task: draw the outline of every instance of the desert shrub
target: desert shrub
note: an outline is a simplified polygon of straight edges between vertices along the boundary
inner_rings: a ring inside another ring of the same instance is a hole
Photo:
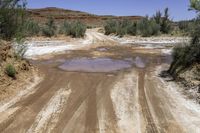
[[[84,37],[85,33],[87,28],[85,24],[84,24],[79,21],[74,21],[76,22],[71,23],[71,28],[70,35],[73,37],[77,38]]]
[[[127,20],[123,20],[121,21],[117,21],[116,34],[121,37],[122,37],[127,33],[127,29],[128,21]]]
[[[148,18],[146,18],[148,17],[144,18],[138,22],[137,27],[137,33],[143,36],[150,36],[150,32]]]
[[[151,29],[151,35],[158,35],[160,32],[160,25],[156,23],[156,21],[152,19],[151,19],[149,23],[149,25]]]
[[[117,35],[121,37],[127,34],[134,35],[136,35],[137,29],[137,23],[135,22],[133,22],[129,20],[124,19],[126,20],[111,20],[107,21],[104,27],[105,31],[106,36],[107,35],[112,34],[112,33]]]
[[[175,76],[179,74],[180,72],[189,67],[195,63],[200,63],[200,32],[200,26],[193,35],[194,34],[192,39],[189,45],[178,46],[173,49],[173,55],[172,53],[173,61],[169,69],[169,73]]]
[[[43,35],[44,35],[48,37],[51,37],[55,35],[57,27],[55,25],[54,21],[52,17],[49,17],[47,23],[46,23],[44,28],[43,26],[43,31],[42,29]]]
[[[106,21],[105,25],[104,23],[105,35],[108,35],[114,33],[115,34],[117,30],[117,22],[114,20],[110,20]]]
[[[154,20],[150,19],[149,21],[148,17],[146,17],[144,18],[138,22],[137,26],[137,30],[138,34],[142,35],[144,37],[148,37],[153,35],[157,35],[158,34],[160,30],[160,27]]]
[[[137,23],[135,22],[131,22],[127,27],[127,34],[131,35],[135,35],[133,36],[137,35]]]
[[[138,22],[137,23],[133,21],[127,20],[110,20],[105,23],[104,27],[105,31],[105,35],[114,34],[116,34],[122,37],[123,36],[126,34],[134,35],[138,35],[138,34],[144,37],[148,37],[150,36],[157,35],[160,33],[169,34],[172,28],[171,23],[171,21],[169,15],[169,11],[167,7],[164,12],[164,16],[161,15],[163,14],[159,11],[151,18],[147,17],[143,18]]]
[[[40,31],[40,26],[38,25],[39,24],[32,20],[27,20],[24,24],[22,28],[23,28],[23,30],[26,35],[27,36],[31,36],[38,35]]]
[[[71,23],[70,23],[66,21],[65,20],[63,24],[60,28],[60,34],[70,35],[71,29]]]
[[[79,21],[75,21],[70,23],[66,21],[65,21],[61,27],[60,32],[62,34],[69,35],[76,38],[84,37],[87,27],[86,25]]]
[[[11,77],[14,78],[15,78],[16,74],[16,71],[14,66],[10,64],[8,64],[5,69],[6,74]]]

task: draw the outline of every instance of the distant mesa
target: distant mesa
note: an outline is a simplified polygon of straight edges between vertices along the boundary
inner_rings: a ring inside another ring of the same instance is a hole
[[[139,20],[144,17],[140,16],[121,16],[103,15],[97,15],[84,12],[71,10],[59,8],[53,7],[46,7],[48,8],[33,9],[29,9],[27,10],[29,15],[33,19],[40,23],[42,22],[46,22],[45,20],[50,16],[54,18],[55,19],[57,23],[61,23],[65,20],[71,21],[78,20],[83,22],[87,24],[98,26],[101,26],[106,20],[113,19],[119,20],[120,19],[137,20]]]

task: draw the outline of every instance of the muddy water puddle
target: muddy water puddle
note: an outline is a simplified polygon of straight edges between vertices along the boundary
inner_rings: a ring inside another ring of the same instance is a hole
[[[75,71],[92,72],[110,72],[117,71],[123,69],[131,68],[132,67],[132,63],[128,61],[123,60],[119,60],[107,58],[76,58],[74,59],[66,60],[64,64],[60,65],[59,68],[66,71]]]
[[[107,57],[100,57],[96,58],[92,57],[84,57],[86,56],[80,57],[65,57],[65,55],[61,56],[57,57],[59,58],[54,58],[47,60],[39,61],[35,61],[34,64],[41,65],[44,67],[49,67],[68,72],[82,72],[101,73],[106,73],[115,72],[132,68],[146,69],[147,68],[150,66],[155,66],[159,65],[163,63],[170,63],[170,57],[168,56],[155,56],[149,55],[151,56],[143,55],[136,55],[138,54],[130,56],[117,58]]]
[[[155,58],[147,57],[143,57],[138,56],[134,57],[121,59],[101,58],[86,58],[86,57],[70,59],[65,61],[64,63],[57,67],[60,69],[66,71],[86,72],[113,72],[130,68],[138,68],[143,69],[147,67],[151,64],[157,65],[163,62],[167,62],[167,58],[163,58],[153,57]]]

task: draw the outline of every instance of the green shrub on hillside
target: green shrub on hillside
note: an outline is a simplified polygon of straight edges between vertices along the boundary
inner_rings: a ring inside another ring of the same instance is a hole
[[[5,69],[6,74],[10,77],[15,78],[16,74],[16,71],[14,66],[10,64],[8,64]]]

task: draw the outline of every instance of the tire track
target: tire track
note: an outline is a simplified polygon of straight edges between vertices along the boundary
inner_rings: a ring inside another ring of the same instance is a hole
[[[27,132],[27,133],[40,132],[52,132],[50,131],[54,129],[56,123],[58,122],[60,113],[62,112],[62,109],[64,105],[67,101],[70,94],[71,94],[71,90],[65,89],[64,90],[63,88],[56,92],[56,93],[50,100],[48,104],[42,109],[36,117],[35,121],[31,127]]]
[[[150,110],[147,100],[144,88],[145,78],[145,72],[144,72],[145,70],[140,71],[139,69],[138,79],[138,83],[139,97],[139,103],[141,107],[142,114],[144,118],[146,125],[146,132],[149,133],[158,133],[158,130],[155,123],[150,111]]]
[[[113,104],[115,113],[118,119],[117,122],[119,130],[119,132],[124,133],[131,133],[136,132],[138,133],[142,131],[140,131],[140,127],[139,108],[138,101],[137,83],[137,79],[133,76],[136,74],[138,74],[133,71],[127,74],[126,74],[117,81],[113,88],[111,92],[111,97]]]

